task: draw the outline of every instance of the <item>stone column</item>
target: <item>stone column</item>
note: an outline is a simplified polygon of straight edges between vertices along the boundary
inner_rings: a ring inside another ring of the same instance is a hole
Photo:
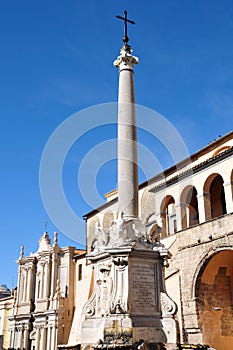
[[[40,330],[41,329],[37,328],[36,333],[36,350],[40,350]]]
[[[24,302],[27,301],[27,284],[28,270],[29,269],[25,268],[25,279],[23,289],[24,287],[23,294],[23,300]]]
[[[22,349],[23,337],[23,331],[21,328],[19,332],[18,344],[18,348],[21,349]]]
[[[187,225],[186,216],[186,210],[187,204],[185,203],[182,203],[175,205],[176,213],[177,227],[177,231],[179,231],[183,229],[184,227],[185,229]]]
[[[58,254],[59,248],[55,247],[53,248],[54,250],[52,256],[52,261],[51,278],[51,293],[50,297],[51,299],[55,296],[57,284],[58,261]],[[51,306],[50,307],[51,309]]]
[[[40,272],[37,272],[36,275],[36,281],[35,296],[35,301],[40,298]]]
[[[199,222],[200,223],[202,223],[206,221],[205,212],[205,207],[206,193],[202,193],[197,195],[198,206]]]
[[[27,299],[29,302],[32,297],[32,287],[33,283],[32,278],[32,273],[33,265],[29,266],[27,278],[28,279],[27,288]]]
[[[47,294],[48,282],[48,265],[46,261],[44,268],[44,287],[43,285],[44,289],[43,294],[44,298],[47,298]]]
[[[124,212],[124,217],[138,217],[138,166],[136,126],[136,111],[135,104],[134,81],[134,73],[133,69],[134,65],[138,63],[139,59],[131,55],[132,50],[130,46],[124,45],[120,51],[121,55],[115,60],[114,65],[119,68],[119,82],[118,105],[118,206],[119,212]]]
[[[44,297],[47,298],[51,295],[49,295],[50,293],[50,260],[49,257],[45,264],[45,273],[44,280],[45,278],[44,289]]]
[[[41,331],[41,337],[40,346],[40,350],[46,350],[46,328],[42,328]]]
[[[18,307],[18,303],[19,304],[21,300],[20,299],[21,291],[20,293],[21,289],[21,285],[22,269],[21,265],[19,265],[18,270],[18,281],[17,286],[18,284],[17,298],[16,296],[17,300],[16,303]]]
[[[9,343],[9,347],[13,349],[14,345],[14,331],[12,330],[10,330],[10,336]]]
[[[24,344],[23,348],[26,350],[28,349],[28,329],[25,329],[24,332]]]
[[[40,299],[43,299],[44,295],[44,263],[41,263],[41,273],[40,288]]]
[[[50,350],[51,348],[51,327],[48,326],[47,331],[47,343],[46,350]]]
[[[56,332],[55,325],[54,325],[51,330],[51,349],[56,349],[56,344],[55,340],[56,336]]]
[[[233,198],[232,187],[233,185],[231,181],[229,182],[224,182],[224,188],[225,196],[226,208],[227,214],[228,214],[233,212]]]

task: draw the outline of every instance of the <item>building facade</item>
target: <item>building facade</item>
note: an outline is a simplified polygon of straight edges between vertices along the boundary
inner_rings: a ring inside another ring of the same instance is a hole
[[[159,174],[146,183],[139,185],[139,215],[147,230],[147,239],[153,243],[160,242],[168,249],[170,256],[165,271],[165,281],[166,291],[176,305],[175,317],[177,325],[178,342],[190,344],[207,344],[219,350],[231,350],[233,345],[233,294],[233,232],[232,228],[233,220],[233,132],[230,132],[194,154],[188,159],[166,170],[163,174]],[[87,214],[87,249],[89,254],[93,251],[100,232],[105,232],[105,239],[108,240],[111,234],[111,225],[117,218],[117,190],[107,194],[107,202],[101,207]]]
[[[8,349],[9,339],[9,317],[12,316],[13,312],[13,307],[15,299],[15,294],[14,294],[10,292],[10,296],[5,297],[7,296],[1,298],[0,301],[0,350],[6,350]],[[9,294],[9,289],[4,286],[3,287],[4,291],[3,295],[8,294]]]
[[[139,186],[139,216],[146,228],[147,241],[155,245],[160,242],[169,252],[164,274],[166,293],[174,303],[172,313],[176,322],[177,342],[181,344],[207,344],[218,350],[231,350],[233,342],[233,183],[233,131],[206,146],[176,166],[170,168]],[[9,349],[47,350],[52,349],[78,349],[82,343],[82,325],[86,318],[84,310],[95,289],[96,272],[88,258],[96,248],[96,243],[104,232],[105,242],[110,238],[112,224],[118,218],[117,203],[117,190],[106,195],[106,204],[85,215],[87,226],[87,254],[72,247],[59,248],[56,232],[52,246],[47,232],[39,241],[38,252],[25,257],[22,249],[18,262],[18,288],[17,297],[10,297],[11,313],[9,317]],[[167,310],[173,304],[167,302]],[[148,280],[143,287],[148,288]]]
[[[27,257],[24,256],[24,249],[22,246],[20,256],[17,262],[18,266],[18,288],[17,297],[15,301],[13,315],[9,317],[9,349],[16,349],[45,350],[56,349],[58,344],[67,343],[69,337],[74,311],[75,269],[74,256],[81,252],[72,247],[59,247],[57,240],[57,235],[55,232],[53,245],[51,245],[50,239],[46,231],[39,241],[39,248],[37,252]]]

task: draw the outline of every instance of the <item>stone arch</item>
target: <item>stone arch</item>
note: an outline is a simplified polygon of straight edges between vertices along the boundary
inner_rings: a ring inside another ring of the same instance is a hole
[[[100,221],[98,217],[99,216],[94,216],[92,219],[88,220],[87,225],[87,249],[89,254],[93,249],[93,245],[96,239],[96,227],[97,225],[100,226]]]
[[[205,343],[219,350],[231,350],[233,341],[233,292],[233,250],[227,247],[218,247],[218,249],[214,251],[209,251],[198,268],[194,286],[194,293],[198,318],[198,324],[202,334],[203,343]]]
[[[214,151],[213,156],[213,157],[231,148],[231,146],[223,146]]]
[[[221,175],[217,173],[214,173],[209,176],[206,180],[204,186],[203,191],[205,195],[205,214],[206,220],[212,219],[223,215],[226,214],[226,205],[224,188],[223,183],[224,183],[223,179]]]
[[[102,223],[102,227],[104,231],[107,235],[109,238],[109,235],[111,223],[112,222],[114,221],[114,213],[110,211],[109,212],[105,212],[103,218]]]
[[[194,186],[188,185],[183,190],[180,197],[181,218],[182,222],[182,229],[184,229],[199,224],[199,214],[198,209],[197,192],[196,188]]]
[[[154,193],[150,192],[149,191],[147,187],[143,193],[140,203],[140,207],[141,219],[144,224],[146,224],[147,221],[149,216],[155,211],[155,200]]]
[[[175,233],[177,230],[176,214],[175,209],[175,201],[173,197],[174,196],[168,195],[162,200],[160,207],[160,212],[162,224],[162,227],[161,238],[167,237],[165,236]]]
[[[146,226],[149,226],[155,223],[156,223],[157,219],[156,221],[156,215],[154,211],[153,213],[152,213],[147,217],[146,222]]]
[[[161,233],[161,228],[155,221],[153,224],[152,223],[148,229],[147,236],[148,240],[150,243],[154,243],[160,241]]]

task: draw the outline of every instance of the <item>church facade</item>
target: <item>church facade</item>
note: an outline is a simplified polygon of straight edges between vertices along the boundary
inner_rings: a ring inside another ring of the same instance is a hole
[[[45,232],[39,241],[39,247],[37,252],[27,257],[24,256],[24,249],[22,246],[20,256],[17,261],[18,267],[18,277],[17,296],[14,303],[12,315],[9,318],[9,349],[16,349],[45,350],[56,349],[58,344],[67,343],[69,338],[71,327],[73,320],[75,304],[74,305],[75,281],[75,266],[74,259],[76,255],[82,255],[83,251],[77,250],[73,247],[67,247],[61,248],[58,244],[57,233],[54,234],[54,241],[52,245],[47,232]]]

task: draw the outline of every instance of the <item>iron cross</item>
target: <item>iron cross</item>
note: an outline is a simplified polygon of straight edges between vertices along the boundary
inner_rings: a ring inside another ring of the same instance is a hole
[[[115,17],[124,21],[124,34],[123,41],[125,44],[126,46],[128,43],[129,39],[127,35],[127,22],[133,24],[135,24],[135,22],[131,20],[130,21],[127,17],[127,12],[125,9],[124,13],[124,17],[118,15]]]

